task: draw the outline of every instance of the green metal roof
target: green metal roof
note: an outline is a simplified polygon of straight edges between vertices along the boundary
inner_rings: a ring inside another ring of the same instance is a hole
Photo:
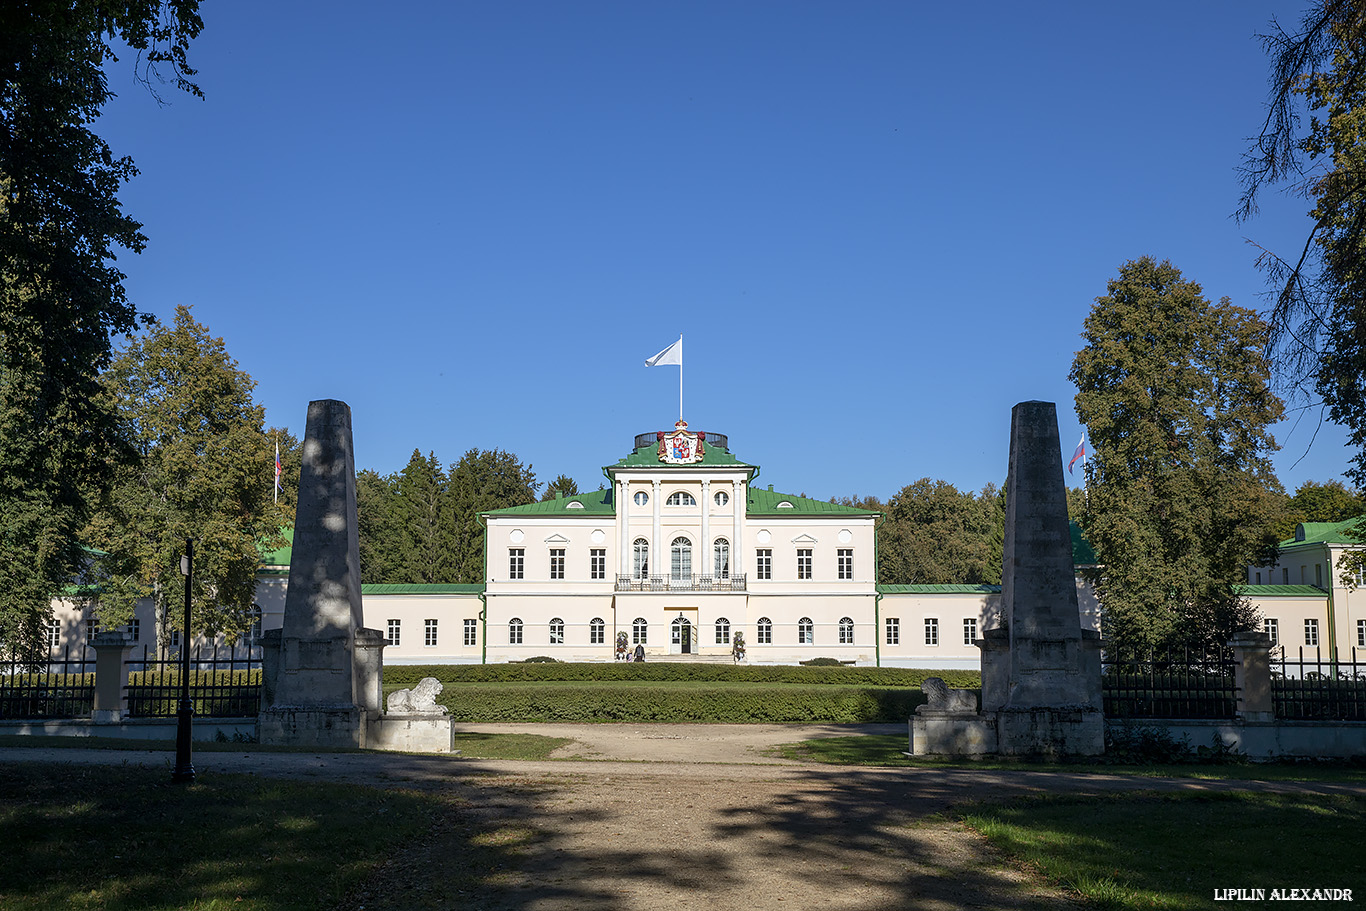
[[[877,512],[794,495],[781,493],[768,489],[749,487],[748,492],[747,515],[787,515],[838,514],[853,516],[877,516]],[[790,503],[791,507],[778,508],[778,503]]]
[[[629,455],[608,468],[638,467],[667,468],[672,467],[687,469],[699,466],[720,466],[746,468],[756,467],[735,458],[727,449],[715,444],[707,443],[701,460],[690,464],[673,466],[661,461],[658,456],[658,449],[655,444],[637,448]]]
[[[375,583],[371,584],[362,584],[362,595],[433,595],[456,594],[478,594],[483,592],[486,587],[482,584],[394,584]]]
[[[880,584],[875,587],[879,594],[999,594],[1002,590],[1001,585],[981,584]]]
[[[1316,586],[1303,584],[1289,585],[1260,585],[1246,584],[1233,586],[1235,593],[1241,596],[1260,598],[1289,597],[1326,597],[1326,591]]]
[[[488,511],[480,514],[491,516],[518,515],[550,515],[573,516],[578,515],[609,516],[614,515],[615,511],[610,490],[604,489],[551,500]]]
[[[281,527],[281,533],[287,542],[284,546],[276,549],[262,552],[261,562],[263,566],[272,567],[289,567],[291,560],[294,531],[293,526]]]
[[[1354,529],[1366,521],[1366,516],[1360,516],[1355,518],[1335,523],[1302,523],[1297,526],[1295,537],[1282,542],[1279,547],[1283,550],[1310,544],[1363,544],[1363,538],[1358,536],[1364,529],[1353,533]]]
[[[1069,526],[1074,566],[1095,566],[1097,561],[1094,549],[1084,537],[1078,524],[1074,521],[1069,521]]]

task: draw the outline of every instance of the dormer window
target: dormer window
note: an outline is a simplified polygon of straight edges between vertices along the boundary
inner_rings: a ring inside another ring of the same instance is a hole
[[[666,505],[671,506],[696,506],[696,502],[694,498],[690,493],[683,491],[679,491],[670,495],[666,501]]]
[[[793,509],[794,505],[789,501],[782,501],[777,504],[776,508],[781,509]]]
[[[570,502],[566,505],[566,509],[583,509],[584,507],[580,501],[575,500]]]

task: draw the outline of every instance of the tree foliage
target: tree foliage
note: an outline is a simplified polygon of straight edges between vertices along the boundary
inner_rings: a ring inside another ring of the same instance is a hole
[[[879,582],[886,584],[940,584],[977,583],[1000,584],[1004,532],[1004,491],[989,483],[979,492],[962,491],[942,480],[923,478],[902,488],[883,508],[884,516],[879,529]]]
[[[117,247],[140,252],[145,242],[138,223],[122,211],[116,194],[136,172],[130,159],[117,157],[90,128],[110,95],[103,66],[112,57],[111,41],[117,37],[138,54],[139,75],[149,86],[169,74],[178,87],[197,95],[185,49],[202,27],[195,0],[65,0],[0,3],[0,637],[12,646],[35,637],[55,594],[74,577],[83,559],[76,534],[90,517],[94,497],[109,485],[117,462],[132,455],[119,438],[116,421],[98,392],[97,375],[112,359],[111,334],[133,330],[137,312],[122,288],[123,275],[113,265]]]
[[[153,597],[162,634],[181,626],[183,595],[180,561],[187,539],[195,542],[194,608],[197,628],[234,635],[249,627],[262,548],[281,546],[280,528],[293,522],[293,499],[272,500],[274,440],[263,428],[264,410],[252,401],[253,380],[237,366],[222,344],[183,307],[177,308],[173,327],[157,326],[129,342],[103,377],[104,393],[139,458],[118,468],[112,490],[83,537],[106,554],[95,566],[101,590],[98,609],[102,624],[113,627],[130,619],[137,598]],[[297,463],[293,439],[285,434],[281,456]]]
[[[1285,540],[1293,537],[1296,525],[1303,523],[1331,523],[1340,522],[1366,514],[1366,496],[1345,486],[1342,482],[1334,480],[1326,483],[1319,483],[1311,480],[1303,483],[1285,503],[1283,514],[1275,526],[1278,539]]]
[[[485,529],[477,517],[482,512],[536,502],[537,482],[531,466],[522,464],[513,454],[500,450],[468,450],[450,473],[450,500],[455,520],[456,560],[456,583],[476,583],[484,581],[485,565]]]
[[[577,483],[571,478],[561,473],[552,481],[548,483],[541,496],[541,501],[547,501],[562,497],[569,497],[580,493]]]
[[[1070,376],[1077,387],[1076,409],[1095,450],[1088,464],[1089,502],[1079,521],[1102,566],[1094,580],[1104,614],[1105,636],[1128,646],[1215,645],[1254,621],[1247,604],[1236,596],[1232,586],[1243,579],[1247,564],[1262,561],[1276,542],[1272,530],[1280,489],[1267,455],[1277,447],[1268,429],[1281,415],[1284,407],[1268,386],[1269,371],[1262,353],[1268,330],[1254,312],[1233,306],[1226,298],[1214,306],[1173,265],[1146,257],[1123,265],[1085,321],[1085,347],[1076,354]]]
[[[1261,37],[1272,60],[1269,114],[1243,165],[1244,193],[1239,216],[1246,219],[1256,212],[1259,193],[1278,182],[1309,202],[1312,224],[1302,248],[1283,256],[1265,248],[1257,261],[1269,278],[1275,298],[1271,316],[1270,351],[1286,385],[1318,394],[1331,420],[1346,427],[1355,453],[1349,475],[1359,484],[1366,484],[1366,272],[1360,265],[1366,261],[1366,12],[1357,0],[1315,0],[1293,34],[1273,19],[1271,32]]]

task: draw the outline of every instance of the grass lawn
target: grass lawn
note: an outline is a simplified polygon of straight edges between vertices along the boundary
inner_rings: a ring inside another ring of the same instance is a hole
[[[966,760],[911,758],[902,755],[908,748],[908,736],[866,734],[812,739],[774,747],[774,754],[796,761],[879,767],[995,769],[1031,771],[1056,771],[1091,772],[1153,777],[1180,777],[1208,779],[1339,781],[1366,782],[1366,768],[1360,764],[1338,763],[1269,763],[1125,765],[1083,760],[1051,764],[996,759]]]
[[[173,786],[164,770],[110,767],[54,767],[26,763],[0,765],[0,838],[7,847],[0,869],[0,906],[9,911],[160,909],[307,911],[332,907],[401,845],[419,839],[454,808],[439,798],[341,785],[259,780],[249,776],[216,776],[212,782]]]
[[[1102,800],[1067,797],[1029,798],[1001,806],[981,806],[958,813],[959,818],[1017,861],[1063,887],[1080,893],[1097,909],[1179,909],[1231,907],[1214,901],[1215,889],[1262,888],[1269,898],[1272,889],[1352,889],[1353,897],[1366,895],[1366,877],[1360,859],[1359,837],[1366,823],[1366,797],[1341,795],[1287,795],[1235,792],[1215,794],[1137,794],[1110,796]],[[1346,903],[1315,901],[1312,907],[1335,907]]]

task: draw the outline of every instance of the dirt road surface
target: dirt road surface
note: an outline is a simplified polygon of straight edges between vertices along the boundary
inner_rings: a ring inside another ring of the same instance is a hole
[[[242,774],[333,781],[438,792],[455,804],[457,822],[441,825],[429,840],[392,859],[379,880],[348,898],[342,911],[438,908],[520,911],[687,909],[691,911],[857,911],[1074,908],[1072,899],[1004,861],[983,840],[942,814],[960,802],[1046,792],[1106,793],[1144,789],[1268,789],[1360,792],[1353,786],[1140,779],[1088,774],[832,767],[792,762],[763,753],[777,743],[863,731],[903,733],[905,726],[679,725],[546,725],[464,725],[459,730],[490,733],[520,731],[573,739],[549,761],[527,762],[371,753],[197,752],[193,761],[199,776]],[[127,763],[169,770],[172,758],[164,752],[26,748],[0,750],[0,761]],[[414,875],[434,863],[443,876]]]

